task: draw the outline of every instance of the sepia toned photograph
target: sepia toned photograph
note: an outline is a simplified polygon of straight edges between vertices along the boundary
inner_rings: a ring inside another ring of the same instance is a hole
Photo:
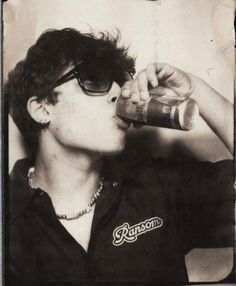
[[[236,285],[235,268],[235,184],[234,137],[235,52],[235,33],[234,28],[236,4],[233,0],[9,0],[2,4],[3,26],[2,32],[3,116],[4,174],[3,195],[3,265],[2,269],[3,285],[9,286],[28,285],[208,285]]]

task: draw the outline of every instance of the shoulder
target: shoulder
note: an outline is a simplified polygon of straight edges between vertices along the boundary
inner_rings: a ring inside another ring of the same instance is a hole
[[[197,185],[215,186],[219,184],[223,184],[232,185],[234,178],[234,160],[224,160],[216,162],[187,160],[179,160],[160,158],[154,158],[150,155],[135,160],[131,160],[128,167],[125,168],[125,176],[135,181],[146,185],[147,184],[153,183],[158,181],[164,188],[168,187],[175,188],[194,184]]]
[[[160,158],[155,161],[154,164],[160,176],[164,178],[167,176],[171,176],[172,179],[175,179],[181,176],[185,177],[192,176],[201,176],[199,177],[205,176],[214,177],[221,174],[227,174],[233,177],[234,169],[234,160],[224,160],[216,162],[205,161],[183,160],[173,160]]]
[[[7,188],[7,192],[6,195],[9,207],[9,209],[8,207],[9,218],[11,222],[22,213],[28,204],[28,203],[31,199],[33,194],[30,190],[27,179],[27,173],[30,166],[32,166],[32,162],[27,159],[23,159],[16,162],[12,171],[10,175],[9,176],[9,184]]]

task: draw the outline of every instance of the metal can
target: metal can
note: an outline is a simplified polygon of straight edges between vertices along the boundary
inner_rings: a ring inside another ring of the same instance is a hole
[[[151,96],[149,100],[138,104],[131,101],[120,96],[117,100],[116,106],[116,110],[117,116],[125,121],[135,123],[140,123],[144,125],[169,128],[181,130],[190,130],[195,127],[199,116],[199,109],[197,104],[194,100],[189,98],[183,101],[177,100],[172,100],[165,102],[160,101],[157,96]]]

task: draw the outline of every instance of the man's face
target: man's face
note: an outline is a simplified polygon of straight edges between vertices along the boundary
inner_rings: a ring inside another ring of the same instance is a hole
[[[51,119],[48,131],[58,143],[64,147],[66,147],[103,153],[116,153],[122,151],[125,145],[126,132],[129,126],[129,125],[116,117],[115,106],[115,102],[121,92],[120,86],[115,82],[113,82],[112,87],[106,95],[100,96],[87,96],[81,88],[78,83],[77,79],[73,79],[55,88],[55,90],[59,92],[58,101],[55,105],[51,106]]]

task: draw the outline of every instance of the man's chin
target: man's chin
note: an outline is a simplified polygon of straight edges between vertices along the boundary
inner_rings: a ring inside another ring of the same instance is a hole
[[[114,147],[116,148],[110,148],[101,152],[99,152],[105,156],[113,156],[118,155],[123,152],[123,151],[125,148],[125,141],[124,144],[119,144],[121,145]]]

